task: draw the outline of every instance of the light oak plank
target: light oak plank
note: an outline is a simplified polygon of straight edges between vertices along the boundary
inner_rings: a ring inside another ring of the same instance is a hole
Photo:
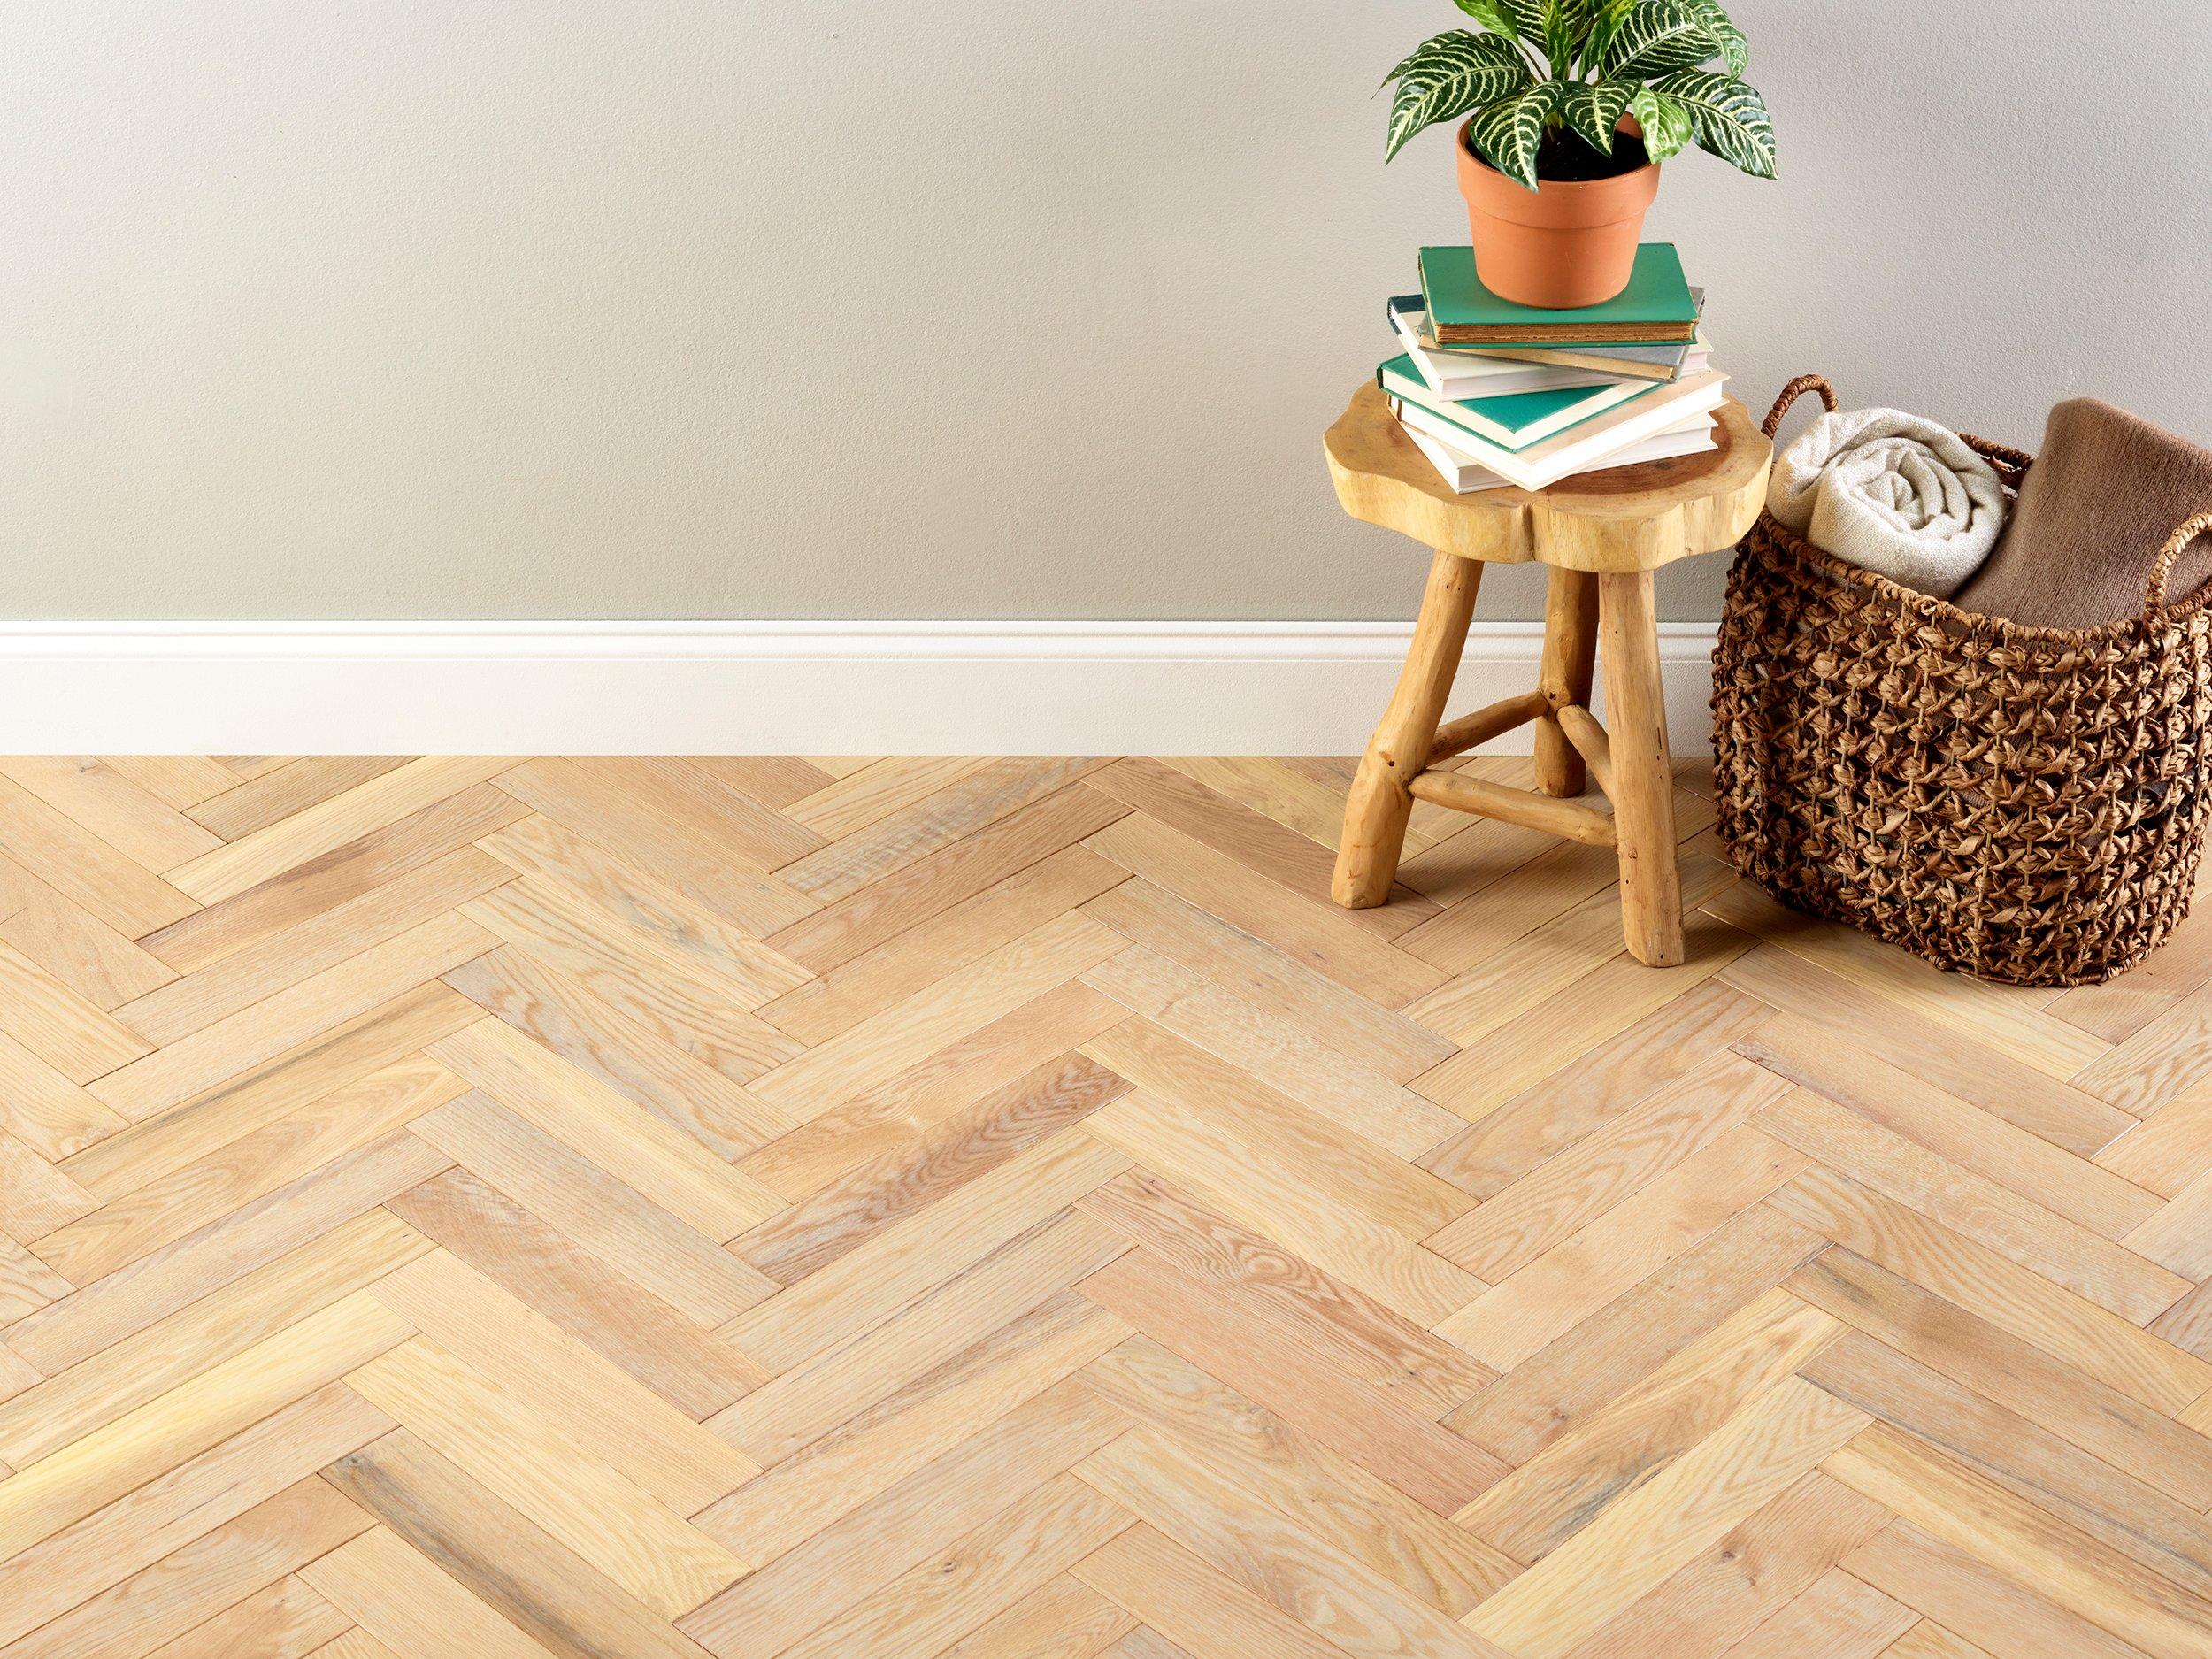
[[[1789,1378],[1754,1398],[1665,1471],[1609,1508],[1602,1516],[1468,1616],[1467,1627],[1527,1659],[1547,1659],[1566,1652],[1614,1613],[1661,1583],[1713,1541],[1869,1428],[1868,1417],[1801,1381]]]
[[[168,872],[174,887],[206,905],[233,896],[489,780],[511,768],[512,761],[482,757],[429,757],[412,761],[280,821],[177,865]]]

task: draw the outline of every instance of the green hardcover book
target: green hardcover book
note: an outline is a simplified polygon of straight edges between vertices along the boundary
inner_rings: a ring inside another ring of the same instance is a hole
[[[1601,305],[1568,310],[1545,310],[1515,304],[1494,295],[1479,280],[1471,247],[1427,247],[1419,251],[1421,288],[1434,338],[1440,345],[1513,345],[1677,344],[1694,339],[1700,311],[1673,244],[1655,243],[1640,247],[1631,280],[1623,293]]]
[[[1631,381],[1570,388],[1535,390],[1471,399],[1449,399],[1439,396],[1421,376],[1410,356],[1401,355],[1379,367],[1379,384],[1393,397],[1417,403],[1507,449],[1517,452],[1655,388],[1650,382]]]

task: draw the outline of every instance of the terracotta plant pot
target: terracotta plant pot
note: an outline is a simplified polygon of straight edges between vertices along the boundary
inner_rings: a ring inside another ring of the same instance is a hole
[[[1458,180],[1468,205],[1477,272],[1485,285],[1502,298],[1521,304],[1548,309],[1571,309],[1597,305],[1617,296],[1630,281],[1644,217],[1657,194],[1660,168],[1655,163],[1611,178],[1580,182],[1545,180],[1533,193],[1502,173],[1474,152],[1463,124],[1458,141]]]

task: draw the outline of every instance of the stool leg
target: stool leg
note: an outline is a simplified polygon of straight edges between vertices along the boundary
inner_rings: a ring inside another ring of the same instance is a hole
[[[1638,960],[1653,966],[1676,966],[1685,956],[1671,761],[1659,665],[1652,574],[1642,572],[1601,576],[1601,586],[1608,726],[1617,795],[1615,802],[1624,932],[1629,950]]]
[[[1410,649],[1391,701],[1369,744],[1349,794],[1331,893],[1339,904],[1354,909],[1373,908],[1386,902],[1397,867],[1411,807],[1410,781],[1424,769],[1452,686],[1476,602],[1481,564],[1440,552],[1434,557]]]
[[[1598,625],[1598,579],[1594,573],[1554,567],[1549,572],[1540,686],[1553,710],[1571,704],[1588,705]],[[1534,780],[1537,787],[1551,796],[1579,796],[1586,787],[1586,766],[1552,715],[1548,713],[1538,718],[1534,737]]]

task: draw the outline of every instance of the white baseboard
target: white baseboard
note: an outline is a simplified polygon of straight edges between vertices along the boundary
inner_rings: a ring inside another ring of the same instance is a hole
[[[1361,749],[1389,694],[1409,640],[1410,625],[1383,623],[117,623],[0,624],[0,753],[1126,753],[1348,754]],[[1461,712],[1532,687],[1541,646],[1537,624],[1478,624],[1471,633],[1451,710]],[[1676,752],[1709,749],[1711,624],[1663,625],[1660,644]],[[1526,730],[1497,744],[1498,752],[1526,752]]]

